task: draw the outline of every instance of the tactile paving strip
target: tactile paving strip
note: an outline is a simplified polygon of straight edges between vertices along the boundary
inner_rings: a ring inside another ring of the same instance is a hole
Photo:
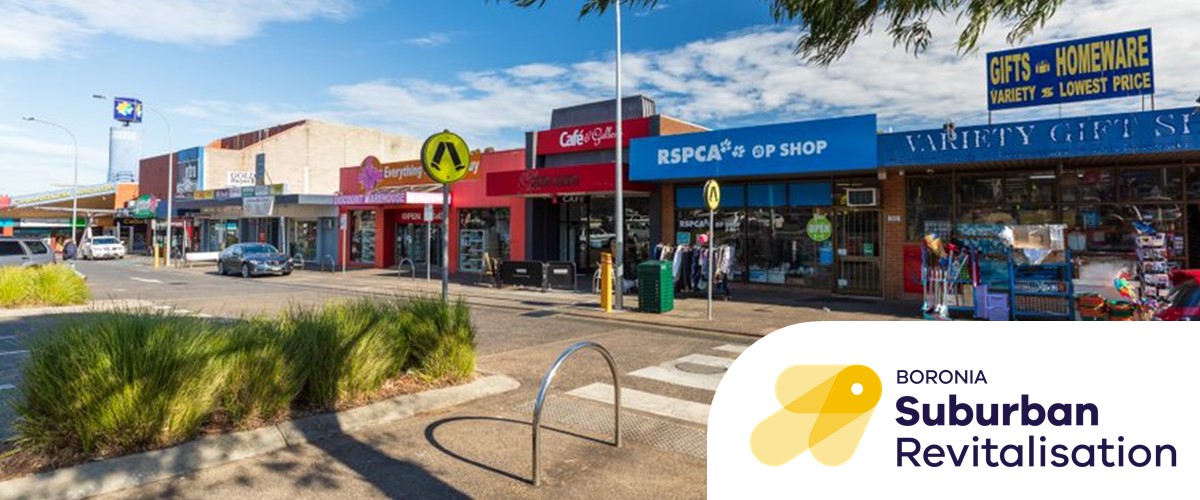
[[[622,429],[623,439],[636,441],[664,451],[681,454],[705,460],[707,456],[707,437],[704,429],[675,423],[662,419],[645,416],[626,409],[622,413]],[[567,396],[549,396],[543,411],[543,425],[566,431],[584,434],[602,440],[610,440],[613,433],[613,407]],[[532,419],[533,403],[529,402],[513,409],[527,419]]]

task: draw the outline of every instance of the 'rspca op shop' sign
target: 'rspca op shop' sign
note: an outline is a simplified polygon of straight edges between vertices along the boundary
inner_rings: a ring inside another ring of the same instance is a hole
[[[862,170],[874,170],[877,164],[876,115],[864,115],[852,117],[762,126],[698,133],[638,139],[631,141],[630,158],[630,181],[657,181],[781,175]]]

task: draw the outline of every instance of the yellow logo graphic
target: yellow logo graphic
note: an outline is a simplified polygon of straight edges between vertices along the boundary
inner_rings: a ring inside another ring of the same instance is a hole
[[[811,449],[813,457],[821,463],[830,466],[842,465],[852,457],[881,396],[882,386],[879,376],[871,369],[862,365],[795,365],[784,370],[777,379],[775,390],[777,399],[783,408],[759,423],[751,434],[750,443],[753,454],[763,465],[780,466]]]

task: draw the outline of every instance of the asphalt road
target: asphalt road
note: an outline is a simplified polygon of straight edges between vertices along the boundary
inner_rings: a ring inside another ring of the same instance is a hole
[[[478,370],[512,376],[522,383],[521,389],[434,415],[421,416],[405,423],[255,458],[114,495],[133,498],[169,496],[252,498],[456,497],[534,496],[538,497],[655,496],[671,498],[703,496],[705,458],[705,426],[709,402],[726,367],[750,341],[742,337],[654,327],[560,315],[551,306],[543,310],[474,306],[471,314],[478,330]],[[133,261],[79,262],[79,269],[87,275],[95,298],[140,299],[178,314],[230,317],[272,314],[292,305],[315,305],[357,294],[306,285],[313,276],[269,277],[249,279],[219,276],[212,272],[154,270]],[[536,489],[527,484],[531,403],[545,371],[562,350],[579,340],[596,340],[613,351],[622,377],[627,446],[613,451],[598,443],[611,433],[611,378],[600,356],[583,352],[559,370],[548,410],[550,425],[566,432],[547,439],[545,485]],[[38,317],[0,323],[0,347],[18,353],[0,356],[0,384],[18,385],[23,346],[62,318]],[[0,426],[7,427],[11,414],[0,414]],[[400,462],[408,474],[391,474]],[[0,395],[12,399],[13,390],[5,390]]]

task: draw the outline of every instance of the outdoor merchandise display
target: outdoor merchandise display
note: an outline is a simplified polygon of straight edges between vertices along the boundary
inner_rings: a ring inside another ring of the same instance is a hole
[[[977,319],[995,320],[1050,319],[1073,320],[1075,315],[1074,279],[1070,251],[1065,248],[1062,225],[1020,225],[970,224],[959,227],[963,239],[946,241],[938,234],[926,234],[922,248],[923,316],[932,320],[950,320],[956,315],[971,315]]]
[[[1171,296],[1172,288],[1171,273],[1174,267],[1171,260],[1173,247],[1169,245],[1169,241],[1175,239],[1168,234],[1158,231],[1154,225],[1147,223],[1140,212],[1135,209],[1139,219],[1133,222],[1137,261],[1131,273],[1127,268],[1120,271],[1114,280],[1114,287],[1121,296],[1128,301],[1128,307],[1119,307],[1122,320],[1149,319],[1156,312],[1167,305],[1167,299]]]

